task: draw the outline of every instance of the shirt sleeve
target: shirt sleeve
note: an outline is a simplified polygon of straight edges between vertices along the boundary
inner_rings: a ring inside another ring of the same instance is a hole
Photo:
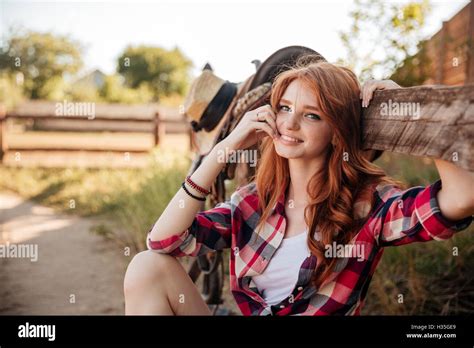
[[[434,183],[426,187],[419,186],[403,190],[392,185],[387,186],[377,191],[379,202],[377,212],[374,218],[379,221],[374,226],[374,236],[379,246],[395,246],[407,244],[414,242],[436,240],[445,240],[453,236],[454,233],[464,230],[472,223],[472,215],[463,219],[455,221],[447,219],[442,215],[438,204],[437,195],[442,186],[440,179]]]
[[[169,254],[176,257],[189,256],[198,256],[208,252],[230,248],[231,242],[231,206],[230,201],[219,203],[213,208],[209,210],[198,212],[195,217],[190,227],[178,234],[159,241],[153,241],[150,237],[151,229],[147,235],[147,245],[148,249],[160,253]]]

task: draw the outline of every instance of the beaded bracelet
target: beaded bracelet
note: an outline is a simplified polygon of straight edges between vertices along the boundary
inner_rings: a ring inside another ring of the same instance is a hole
[[[202,201],[206,201],[206,197],[200,197],[193,194],[189,191],[185,184],[185,182],[183,182],[182,185],[181,185],[185,192],[191,197],[197,200]]]
[[[206,190],[206,189],[198,185],[193,181],[191,180],[190,176],[187,176],[186,178],[186,182],[194,189],[203,194],[207,196],[210,192],[210,190]]]

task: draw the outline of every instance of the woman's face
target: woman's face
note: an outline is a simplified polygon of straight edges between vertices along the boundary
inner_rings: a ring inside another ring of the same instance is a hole
[[[315,95],[307,88],[302,83],[297,79],[292,81],[285,91],[278,105],[276,117],[276,124],[280,137],[274,141],[276,153],[285,158],[302,158],[311,159],[319,157],[325,153],[333,135],[330,125],[325,120],[317,104]]]

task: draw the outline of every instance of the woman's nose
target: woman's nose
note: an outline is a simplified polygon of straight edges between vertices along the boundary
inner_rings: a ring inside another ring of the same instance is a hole
[[[288,129],[296,130],[299,129],[299,121],[296,113],[295,112],[291,112],[287,120],[286,125]]]

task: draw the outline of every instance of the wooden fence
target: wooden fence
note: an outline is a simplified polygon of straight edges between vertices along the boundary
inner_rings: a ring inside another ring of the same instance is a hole
[[[6,138],[6,122],[13,119],[26,121],[30,120],[42,129],[56,131],[66,127],[66,130],[78,132],[100,131],[115,132],[153,133],[153,147],[159,145],[166,132],[167,125],[172,127],[176,125],[190,135],[190,128],[184,116],[164,118],[154,106],[134,106],[110,104],[97,104],[97,112],[92,115],[58,114],[53,107],[55,103],[45,102],[29,102],[10,112],[5,112],[5,108],[0,105],[0,163],[7,151],[77,151],[100,152],[124,152],[123,146],[119,149],[111,147],[106,148],[93,146],[81,147],[74,144],[66,144],[62,147],[37,145],[17,148],[8,145]],[[126,149],[125,152],[136,153],[144,153],[151,149]]]
[[[392,90],[376,91],[369,107],[363,111],[362,120],[362,143],[363,149],[384,150],[420,156],[425,156],[444,159],[450,161],[467,170],[474,171],[474,84],[456,87],[438,86],[422,86]],[[147,117],[117,117],[112,115],[98,114],[91,122],[97,121],[118,122],[131,121],[152,124],[152,129],[154,136],[154,144],[158,145],[164,133],[164,121],[160,118],[160,114],[157,112]],[[0,130],[1,158],[6,149],[16,151],[12,148],[8,149],[4,141],[5,120],[9,118],[32,119],[64,119],[69,120],[82,118],[52,115],[45,113],[32,115],[16,113],[0,113]],[[85,149],[89,151],[114,151],[114,149]],[[56,148],[41,148],[41,150],[59,150]],[[182,122],[185,120],[176,120],[173,122]],[[38,150],[38,148],[30,149],[21,150]],[[62,150],[72,150],[70,147]]]

